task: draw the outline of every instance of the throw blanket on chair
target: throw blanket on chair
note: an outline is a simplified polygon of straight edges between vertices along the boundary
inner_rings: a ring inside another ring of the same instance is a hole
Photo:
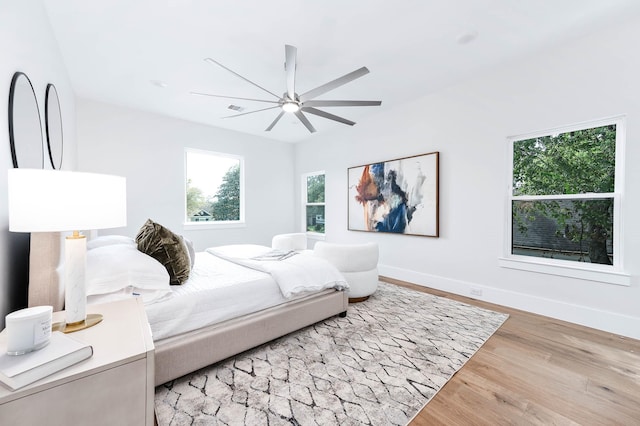
[[[286,298],[290,298],[298,294],[306,292],[313,292],[331,288],[342,290],[348,289],[348,284],[340,272],[332,265],[325,260],[310,254],[299,254],[295,252],[284,252],[280,250],[275,250],[269,247],[257,245],[244,244],[213,247],[206,249],[208,253],[234,263],[270,274],[278,284],[282,293]]]

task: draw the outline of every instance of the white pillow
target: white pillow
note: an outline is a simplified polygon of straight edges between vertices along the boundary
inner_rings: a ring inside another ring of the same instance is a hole
[[[118,235],[106,235],[94,238],[87,241],[87,250],[91,250],[96,248],[110,245],[114,245],[123,244],[138,247],[134,239],[126,236]]]
[[[142,296],[145,304],[149,304],[169,296],[171,292],[169,281],[169,275],[165,267],[155,259],[137,250],[135,246],[124,244],[115,244],[95,248],[87,252],[87,267],[86,272],[87,296],[117,293],[130,296],[132,292]]]

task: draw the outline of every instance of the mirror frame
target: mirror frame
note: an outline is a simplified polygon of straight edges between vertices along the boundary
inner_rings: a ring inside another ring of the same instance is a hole
[[[46,88],[45,99],[45,126],[48,152],[51,165],[54,170],[59,170],[62,168],[64,148],[64,134],[62,122],[62,114],[58,95],[56,87],[51,83],[49,83]],[[60,129],[59,135],[53,135],[51,127],[56,121],[59,125]],[[59,145],[59,153],[55,152],[59,155],[58,165],[54,159],[54,151],[57,147]],[[57,107],[57,116],[52,110],[53,106]],[[59,137],[59,142],[57,145],[55,137]]]
[[[37,116],[37,123],[40,134],[39,142],[40,146],[40,169],[44,169],[44,151],[42,135],[41,117],[36,95],[32,84],[29,78],[25,73],[18,71],[13,74],[10,88],[8,110],[8,122],[10,147],[13,165],[14,168],[19,168],[19,163],[16,150],[16,131],[14,119],[17,118],[14,114],[16,88],[20,79],[23,78],[28,84],[32,94]]]

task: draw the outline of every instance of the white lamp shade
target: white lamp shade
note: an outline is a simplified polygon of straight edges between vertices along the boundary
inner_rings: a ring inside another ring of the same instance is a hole
[[[49,232],[91,230],[126,226],[126,181],[124,177],[100,174],[53,170],[27,169],[8,169],[8,190],[9,230],[15,232]]]

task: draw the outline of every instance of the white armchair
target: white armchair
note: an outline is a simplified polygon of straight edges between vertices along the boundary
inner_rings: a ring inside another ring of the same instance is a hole
[[[292,250],[301,251],[307,249],[307,238],[306,233],[290,233],[286,234],[281,234],[275,235],[272,239],[272,248],[274,249],[287,251]]]
[[[379,253],[378,243],[350,244],[341,244],[321,242],[317,242],[314,247],[314,254],[325,259],[335,266],[343,275],[348,283],[350,288],[348,292],[350,302],[358,302],[366,300],[372,294],[376,291],[378,284],[378,270],[377,268]]]

